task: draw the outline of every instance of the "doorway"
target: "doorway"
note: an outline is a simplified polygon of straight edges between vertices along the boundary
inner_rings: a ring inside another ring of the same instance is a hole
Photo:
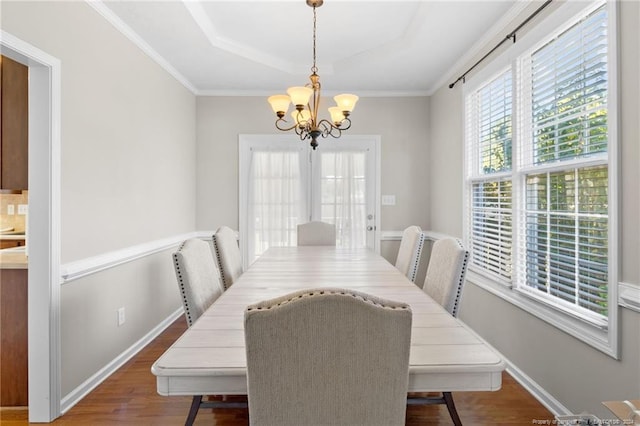
[[[336,140],[322,140],[317,150],[312,150],[307,143],[289,135],[240,135],[239,198],[240,215],[239,220],[240,244],[245,269],[270,246],[291,246],[296,244],[297,225],[309,221],[323,221],[336,225],[336,245],[340,247],[364,247],[379,251],[379,136],[344,136]]]
[[[59,321],[60,287],[60,137],[61,77],[59,60],[9,33],[0,31],[0,54],[29,67],[29,146],[28,175],[29,187],[29,208],[27,241],[29,258],[28,281],[28,352],[29,422],[50,422],[60,415],[60,342]]]

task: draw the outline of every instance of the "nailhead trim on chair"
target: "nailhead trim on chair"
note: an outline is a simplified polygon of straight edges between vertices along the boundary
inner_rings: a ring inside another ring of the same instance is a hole
[[[183,302],[184,311],[187,318],[189,328],[193,324],[194,320],[188,306],[189,306],[187,300],[183,278],[177,255],[183,248],[185,243],[183,242],[179,247],[176,253],[172,255],[178,278],[178,281]]]
[[[227,283],[227,281],[225,277],[225,274],[222,263],[221,255],[220,251],[218,247],[217,237],[214,233],[212,237],[213,240],[213,244],[219,269],[221,281],[222,281],[225,290],[226,290],[230,287],[232,283]]]
[[[462,273],[461,273],[456,291],[456,295],[453,306],[452,311],[452,316],[457,317],[458,310],[461,298],[464,281],[466,273],[467,265],[469,257],[469,251],[465,249],[464,245],[462,243],[459,239],[455,239],[459,246],[464,252],[464,255],[462,267]]]
[[[412,259],[412,263],[411,268],[409,275],[410,280],[415,283],[420,263],[421,254],[424,244],[426,237],[422,230],[419,234],[418,241],[416,242],[417,246]]]
[[[261,305],[255,305],[247,307],[247,311],[258,310],[268,310],[280,307],[292,301],[304,298],[318,296],[326,294],[335,295],[350,296],[356,298],[373,305],[388,309],[395,310],[399,309],[404,310],[410,310],[410,306],[403,303],[399,303],[396,305],[390,305],[382,303],[382,300],[363,293],[352,291],[348,291],[340,289],[333,289],[329,288],[327,289],[306,291],[301,293],[295,293],[289,298],[274,304],[265,306]],[[263,303],[269,303],[273,301],[264,301]]]

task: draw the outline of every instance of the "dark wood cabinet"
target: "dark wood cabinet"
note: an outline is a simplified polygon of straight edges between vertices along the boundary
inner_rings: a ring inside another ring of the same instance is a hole
[[[4,239],[0,238],[0,249],[11,248],[23,246],[25,245],[25,239]]]
[[[0,292],[0,387],[0,407],[28,406],[28,340],[27,289],[28,269],[1,269]]]
[[[1,55],[0,60],[0,153],[0,189],[28,189],[28,67]]]

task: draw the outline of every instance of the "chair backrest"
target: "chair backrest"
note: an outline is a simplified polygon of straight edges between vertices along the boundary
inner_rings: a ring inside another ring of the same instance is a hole
[[[469,252],[465,249],[460,240],[452,238],[444,238],[436,241],[433,245],[425,279],[423,290],[446,309],[450,313],[455,317],[457,316],[460,301],[463,288],[469,255]]]
[[[212,255],[209,243],[196,238],[185,241],[173,255],[174,266],[187,322],[190,327],[215,300],[221,295],[223,290],[220,281],[219,273]]]
[[[419,265],[425,238],[420,227],[418,226],[408,226],[403,232],[403,233],[395,265],[397,269],[413,282],[415,282],[419,267]]]
[[[297,225],[297,246],[315,245],[335,246],[336,242],[336,228],[334,224],[316,221],[306,223]]]
[[[249,306],[245,312],[245,339],[247,356],[249,416],[251,425],[386,425],[405,425],[405,418],[412,314],[408,305],[386,300],[351,290],[325,288],[300,291],[278,298]]]
[[[243,273],[242,264],[242,257],[238,245],[235,232],[226,226],[221,226],[213,235],[213,244],[218,265],[222,279],[222,282],[225,290],[229,288]]]

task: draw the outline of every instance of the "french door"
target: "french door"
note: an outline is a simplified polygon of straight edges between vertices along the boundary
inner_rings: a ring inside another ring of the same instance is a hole
[[[378,213],[379,161],[378,156],[379,136],[344,136],[336,140],[322,140],[316,151],[311,150],[308,144],[297,139],[278,135],[240,135],[240,243],[246,268],[264,251],[270,246],[292,246],[296,244],[298,224],[314,220],[336,224],[336,243],[338,247],[365,247],[378,251]]]

